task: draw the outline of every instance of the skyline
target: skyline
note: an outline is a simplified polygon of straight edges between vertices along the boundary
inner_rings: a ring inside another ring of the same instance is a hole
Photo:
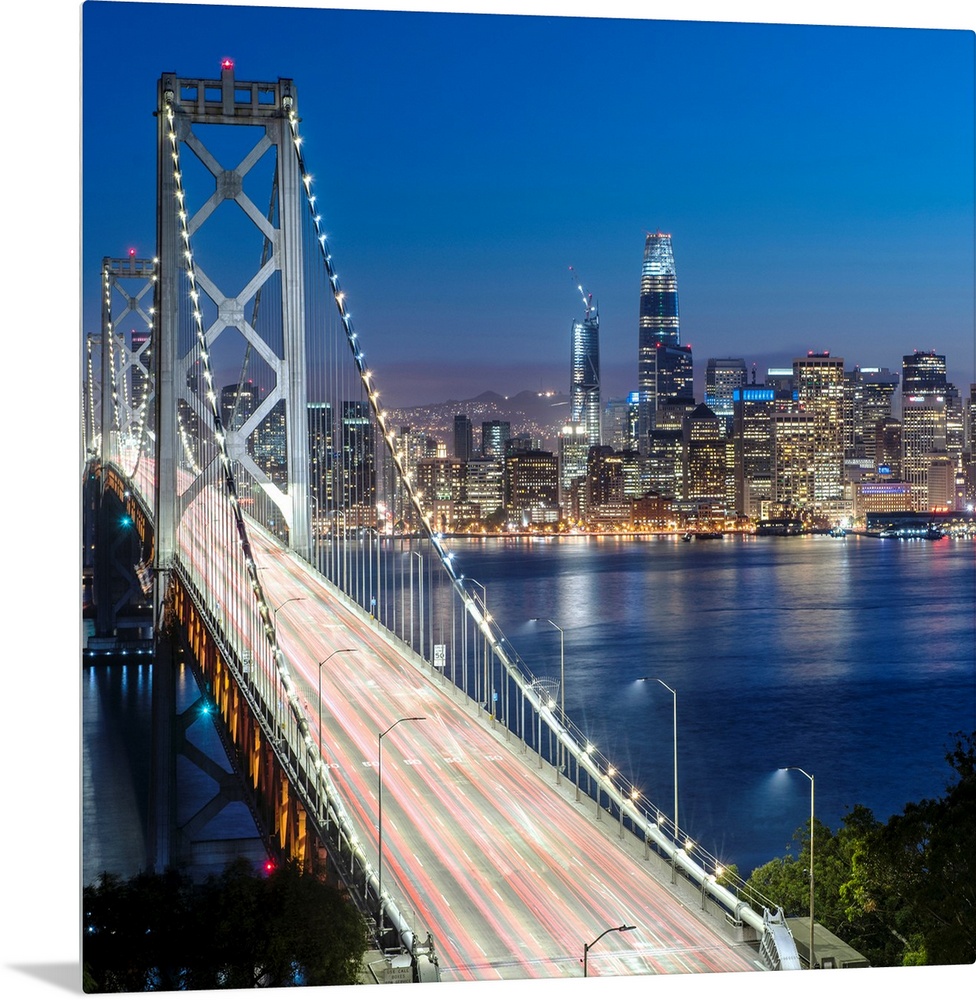
[[[692,344],[698,399],[708,357],[742,357],[760,373],[814,350],[844,357],[846,364],[900,369],[902,356],[918,349],[946,354],[951,378],[965,395],[976,370],[973,337],[973,43],[966,31],[372,11],[93,2],[83,6],[84,91],[112,101],[85,101],[83,112],[83,291],[86,329],[98,321],[97,269],[103,257],[154,252],[155,84],[162,72],[217,78],[220,58],[233,58],[237,80],[295,79],[304,143],[336,265],[377,383],[390,405],[404,407],[497,392],[569,388],[572,327],[583,311],[576,283],[583,283],[601,313],[602,400],[636,390],[640,257],[648,230],[673,234],[683,342]],[[186,28],[176,46],[166,28],[179,7]],[[100,168],[105,152],[126,170]]]

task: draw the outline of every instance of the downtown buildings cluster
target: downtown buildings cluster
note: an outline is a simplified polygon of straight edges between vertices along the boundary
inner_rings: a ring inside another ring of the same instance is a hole
[[[584,312],[571,328],[569,419],[559,429],[554,450],[501,420],[482,421],[478,450],[468,414],[456,414],[451,449],[422,429],[403,427],[400,434],[435,524],[442,530],[600,530],[750,529],[759,524],[790,521],[807,529],[863,525],[868,515],[907,512],[971,512],[976,495],[976,385],[965,399],[947,377],[946,357],[933,351],[902,355],[901,371],[847,364],[844,358],[813,350],[785,367],[768,369],[761,381],[741,357],[707,359],[704,400],[695,400],[692,348],[681,342],[677,278],[671,235],[657,231],[646,235],[640,282],[637,389],[624,399],[601,400],[599,312],[591,294],[580,285]]]
[[[965,398],[947,378],[946,357],[933,351],[903,355],[900,371],[857,365],[825,352],[810,352],[762,375],[737,356],[706,359],[703,401],[695,400],[693,350],[680,339],[677,272],[670,234],[658,232],[646,235],[640,279],[637,340],[637,388],[625,398],[602,400],[600,380],[600,316],[592,295],[579,283],[583,315],[571,324],[568,419],[547,429],[469,412],[456,412],[447,434],[421,422],[400,423],[390,442],[434,529],[443,532],[492,532],[749,530],[787,522],[804,530],[862,526],[871,515],[960,511],[971,528],[976,489],[976,385]],[[367,401],[308,404],[311,516],[317,535],[374,529],[389,534],[416,531],[419,524],[383,448]],[[249,452],[271,480],[285,485],[284,413],[272,408],[250,439]],[[251,382],[225,387],[221,398],[225,427],[242,426],[263,408],[262,393]],[[253,492],[254,515],[278,532],[271,507],[262,517],[263,494]]]

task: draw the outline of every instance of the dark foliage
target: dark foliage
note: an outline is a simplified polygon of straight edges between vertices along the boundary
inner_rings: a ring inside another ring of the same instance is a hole
[[[250,863],[241,859],[199,886],[175,870],[159,875],[143,873],[126,882],[107,872],[84,890],[83,960],[85,992],[134,992],[162,990],[269,987],[296,985],[344,985],[356,983],[367,943],[366,925],[356,908],[336,889],[289,863],[267,875],[256,873]]]

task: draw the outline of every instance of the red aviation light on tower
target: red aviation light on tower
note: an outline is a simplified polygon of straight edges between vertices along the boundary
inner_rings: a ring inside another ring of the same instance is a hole
[[[221,60],[221,70],[223,71],[230,70],[234,68],[234,61],[231,59],[226,57]]]
[[[134,248],[130,248],[128,252],[130,258],[134,258],[136,254],[136,249]]]

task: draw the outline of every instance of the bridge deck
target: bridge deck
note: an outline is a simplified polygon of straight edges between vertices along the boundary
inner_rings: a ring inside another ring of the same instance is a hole
[[[607,928],[631,923],[637,929],[607,937],[588,956],[590,975],[755,970],[758,964],[751,946],[726,941],[654,875],[660,859],[645,860],[617,836],[616,820],[597,821],[593,799],[574,803],[572,786],[557,790],[536,766],[534,754],[523,755],[520,740],[473,718],[475,711],[450,684],[412,664],[387,638],[337,600],[307,566],[259,536],[252,538],[268,598],[276,606],[298,596],[277,618],[278,632],[307,705],[312,732],[318,732],[319,664],[336,649],[357,650],[332,657],[322,668],[322,730],[326,757],[346,808],[376,858],[378,820],[377,737],[399,718],[424,716],[393,728],[383,739],[383,884],[397,899],[420,937],[433,933],[443,980],[581,976],[583,946]]]

